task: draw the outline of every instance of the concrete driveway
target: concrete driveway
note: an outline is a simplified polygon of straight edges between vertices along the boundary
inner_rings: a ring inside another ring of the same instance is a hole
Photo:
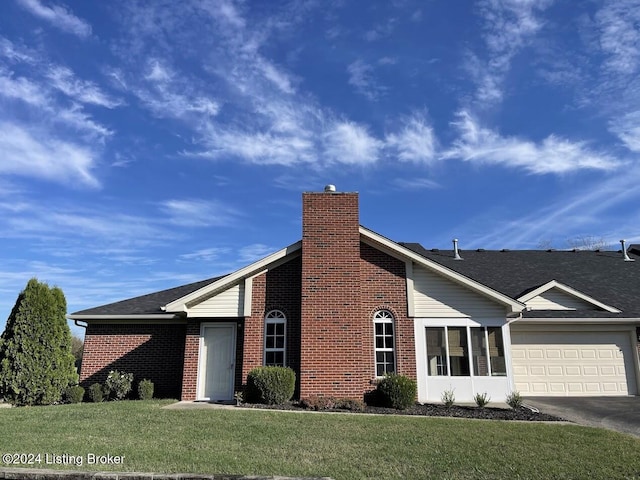
[[[604,428],[640,437],[640,396],[629,396],[627,397],[529,397],[524,399],[524,403],[538,409],[542,412],[558,416],[578,424]]]

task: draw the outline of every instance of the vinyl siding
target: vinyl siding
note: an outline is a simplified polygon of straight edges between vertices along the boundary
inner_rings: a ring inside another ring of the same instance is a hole
[[[240,317],[244,315],[244,283],[233,285],[228,289],[218,293],[200,303],[189,308],[189,317],[195,317],[220,318],[231,317]]]
[[[451,318],[483,317],[500,318],[505,317],[506,312],[504,307],[472,291],[422,267],[414,264],[413,269],[413,287],[414,311],[416,317]]]
[[[591,304],[562,291],[555,288],[552,288],[526,302],[526,305],[533,310],[596,310],[598,308]]]

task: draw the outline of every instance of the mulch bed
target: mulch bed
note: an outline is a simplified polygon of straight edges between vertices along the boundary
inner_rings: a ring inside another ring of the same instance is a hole
[[[327,412],[371,413],[376,414],[409,415],[466,418],[479,419],[504,420],[533,421],[566,421],[562,418],[542,413],[536,413],[524,406],[517,409],[491,408],[487,407],[483,408],[462,406],[453,406],[448,408],[439,404],[417,404],[407,409],[399,410],[384,407],[366,406],[364,410],[358,411],[339,409],[326,409],[321,411]],[[285,404],[272,405],[242,403],[240,407],[278,410],[287,410],[300,411],[307,410],[297,402],[289,402]]]

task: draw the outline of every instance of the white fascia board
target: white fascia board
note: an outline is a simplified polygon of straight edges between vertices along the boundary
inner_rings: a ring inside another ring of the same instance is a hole
[[[75,314],[67,315],[66,318],[72,320],[84,321],[93,320],[138,320],[142,319],[147,320],[171,320],[178,317],[174,312],[169,314],[138,314],[116,315],[97,315]]]
[[[525,303],[545,292],[554,288],[555,288],[584,301],[611,313],[621,313],[621,311],[615,308],[598,301],[592,297],[570,287],[555,280],[549,282],[522,296],[517,299],[524,303]]]
[[[592,325],[596,324],[605,325],[628,324],[635,324],[640,325],[640,318],[614,318],[608,317],[570,318],[561,318],[557,317],[541,318],[530,318],[523,317],[510,321],[509,324],[530,325],[541,324],[539,325],[564,324],[581,324]]]
[[[478,293],[508,307],[513,312],[520,312],[526,308],[524,304],[490,288],[474,280],[444,266],[427,258],[423,257],[409,249],[390,240],[364,227],[360,226],[360,231],[363,241],[376,248],[382,247],[391,255],[403,260],[409,259],[416,263],[429,269],[454,282],[469,288],[469,289]]]
[[[187,311],[186,305],[193,302],[218,290],[223,290],[229,287],[245,278],[252,277],[256,272],[263,271],[268,268],[272,268],[274,264],[301,250],[302,242],[300,241],[293,244],[263,258],[224,277],[219,280],[174,301],[164,306],[163,310],[169,312],[182,312]]]

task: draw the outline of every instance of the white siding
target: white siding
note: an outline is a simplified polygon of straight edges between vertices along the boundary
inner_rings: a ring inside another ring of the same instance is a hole
[[[414,312],[416,317],[456,318],[479,317],[504,318],[506,313],[505,307],[489,299],[424,268],[414,263],[413,270],[413,288]]]
[[[526,302],[526,305],[533,310],[576,310],[583,309],[595,310],[598,308],[585,301],[556,288],[551,289],[546,291]]]
[[[194,305],[189,308],[189,317],[195,317],[219,318],[230,317],[238,317],[243,316],[244,304],[244,292],[245,294],[244,282],[233,286],[228,289],[218,293],[198,304]]]

